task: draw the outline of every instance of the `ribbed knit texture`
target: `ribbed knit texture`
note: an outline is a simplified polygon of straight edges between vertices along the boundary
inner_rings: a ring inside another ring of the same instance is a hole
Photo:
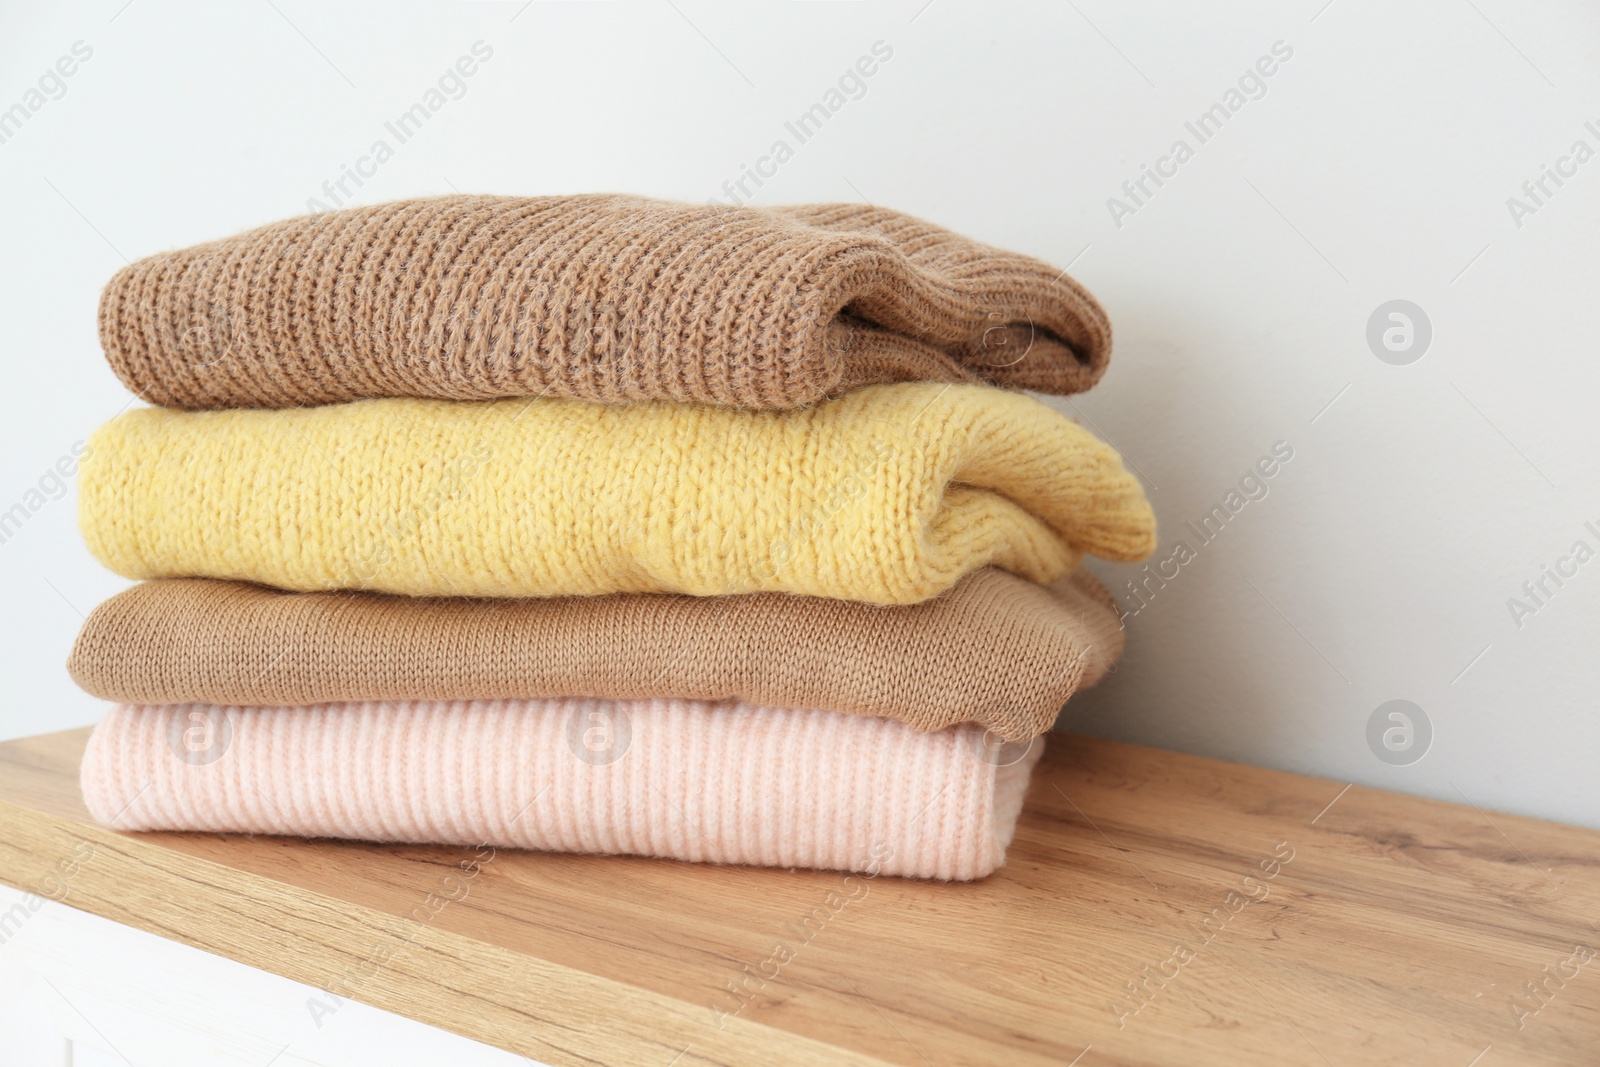
[[[1106,369],[1110,324],[1094,299],[1065,273],[1035,259],[990,247],[888,209],[856,205],[816,205],[770,209],[689,205],[612,194],[535,198],[465,196],[406,201],[290,219],[226,239],[143,259],[116,273],[101,297],[100,334],[109,362],[128,387],[152,403],[180,408],[287,407],[394,395],[461,400],[547,394],[610,402],[665,398],[763,409],[797,407],[861,384],[918,379],[981,381],[1059,394],[1086,390]]]
[[[1043,739],[1025,749],[990,748],[976,726],[923,735],[896,721],[830,713],[676,701],[613,702],[573,699],[558,701],[325,705],[295,709],[115,706],[94,731],[81,766],[84,800],[95,819],[120,829],[235,832],[667,857],[694,861],[847,870],[953,880],[982,878],[1002,864]]]
[[[203,579],[169,579],[135,585],[92,611],[73,649],[68,670],[87,692],[112,701],[154,704],[302,705],[336,701],[492,699],[584,695],[608,698],[678,697],[809,708],[896,718],[921,731],[976,721],[1008,740],[1024,740],[1047,730],[1072,692],[1097,682],[1121,653],[1123,636],[1112,597],[1084,570],[1045,588],[989,567],[963,578],[949,593],[919,605],[887,607],[783,594],[698,598],[654,594],[524,599],[413,598],[367,593],[288,593],[253,584]]]
[[[663,402],[618,406],[550,399],[472,403],[394,399],[285,411],[180,412],[150,408],[128,412],[95,432],[80,472],[80,524],[90,550],[111,569],[129,578],[206,577],[245,579],[294,590],[357,588],[416,595],[502,596],[664,592],[704,595],[784,591],[890,605],[919,602],[947,590],[964,574],[989,563],[1042,583],[1075,570],[1085,552],[1116,560],[1141,559],[1156,544],[1152,509],[1114,451],[1078,425],[1028,396],[982,387],[911,383],[865,387],[808,409],[771,413]]]

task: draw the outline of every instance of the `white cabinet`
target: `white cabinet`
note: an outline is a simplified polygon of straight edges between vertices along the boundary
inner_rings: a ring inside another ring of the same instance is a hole
[[[327,1003],[327,995],[309,986],[5,886],[0,886],[0,1067],[387,1067],[525,1067],[536,1062],[358,1002],[346,1001],[331,1014],[311,1011],[307,1002]]]

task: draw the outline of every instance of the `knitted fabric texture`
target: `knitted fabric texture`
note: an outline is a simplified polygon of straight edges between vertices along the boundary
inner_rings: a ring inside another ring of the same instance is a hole
[[[1075,570],[1085,552],[1116,560],[1141,559],[1155,547],[1154,519],[1147,500],[1114,451],[1076,424],[1027,396],[985,387],[908,383],[865,387],[806,410],[767,413],[664,402],[619,406],[550,399],[471,403],[396,398],[284,411],[179,412],[155,408],[128,412],[95,432],[80,472],[80,524],[91,551],[112,570],[129,578],[208,577],[244,579],[295,590],[358,588],[414,595],[504,596],[663,592],[703,595],[784,591],[883,604],[917,603],[948,589],[964,574],[990,563],[1042,583]]]
[[[677,701],[572,700],[322,705],[310,708],[221,708],[207,705],[117,706],[96,726],[82,762],[83,797],[95,819],[119,829],[254,833],[667,857],[695,861],[848,870],[954,880],[980,879],[1002,864],[1043,739],[992,748],[976,726],[922,735],[899,722],[824,712]]]
[[[1097,302],[1065,273],[1030,257],[995,249],[894,211],[856,205],[817,205],[767,209],[680,204],[612,194],[535,198],[464,196],[406,201],[295,218],[226,239],[140,260],[114,275],[100,301],[100,335],[111,365],[129,388],[154,404],[191,409],[302,406],[390,395],[462,400],[543,394],[608,402],[667,399],[762,409],[802,406],[857,385],[899,380],[987,381],[1049,393],[1081,392],[1100,378],[1108,359],[1111,327]]]
[[[1122,651],[1123,635],[1111,595],[1083,570],[1046,588],[989,567],[963,578],[947,595],[917,605],[884,608],[838,600],[777,594],[699,598],[650,594],[532,599],[428,599],[365,593],[288,593],[252,584],[202,579],[171,579],[140,584],[102,603],[87,619],[68,664],[75,681],[93,695],[118,702],[156,704],[303,705],[337,701],[503,699],[581,694],[605,698],[688,697],[891,717],[924,731],[975,721],[1008,740],[1024,740],[1047,730],[1073,691],[1097,683]]]

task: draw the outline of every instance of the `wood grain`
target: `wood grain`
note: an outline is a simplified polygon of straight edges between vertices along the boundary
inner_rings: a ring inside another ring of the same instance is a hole
[[[502,852],[473,861],[473,850],[203,835],[127,835],[92,824],[78,799],[76,769],[86,730],[0,744],[0,881],[555,1065],[837,1064],[1108,1065],[1558,1065],[1600,1061],[1600,833],[1096,739],[1059,736],[1037,772],[1008,866],[986,882],[957,886],[631,859]],[[331,996],[307,1013],[338,1011]]]

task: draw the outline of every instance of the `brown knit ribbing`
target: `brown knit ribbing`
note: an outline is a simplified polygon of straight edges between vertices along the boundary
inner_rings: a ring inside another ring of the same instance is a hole
[[[688,205],[615,194],[535,198],[458,196],[397,202],[294,218],[215,242],[145,258],[116,273],[101,297],[99,333],[112,367],[129,388],[153,403],[180,408],[285,407],[385,396],[475,399],[544,394],[610,402],[665,398],[762,409],[799,407],[855,385],[902,380],[982,381],[1060,395],[1085,390],[1102,376],[1109,354],[1110,328],[1103,310],[1077,282],[1041,261],[990,247],[888,209],[851,204],[764,208]]]
[[[1051,726],[1060,707],[1075,690],[1098,681],[1120,654],[1124,637],[1111,595],[1084,571],[1045,588],[992,568],[973,572],[944,597],[913,606],[883,608],[853,602],[776,594],[699,598],[642,594],[581,598],[479,600],[410,598],[368,593],[290,593],[251,584],[202,579],[169,579],[140,584],[104,602],[88,617],[68,665],[79,686],[102,699],[143,704],[302,705],[334,701],[487,699],[553,697],[742,699],[760,705],[811,708],[896,718],[924,731],[976,720],[1012,741],[1036,736]]]

